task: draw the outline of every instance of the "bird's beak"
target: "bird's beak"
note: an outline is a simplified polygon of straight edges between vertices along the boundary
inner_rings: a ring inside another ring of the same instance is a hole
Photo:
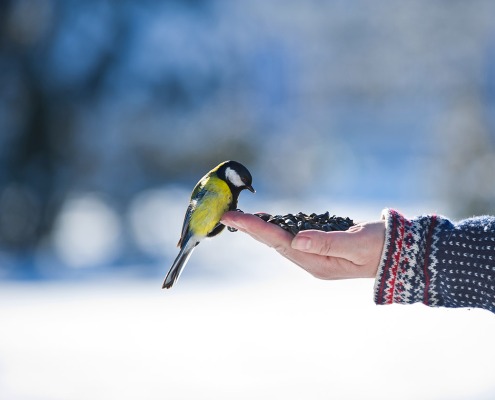
[[[255,193],[256,192],[254,188],[250,185],[246,185],[246,188],[252,192],[253,193]]]

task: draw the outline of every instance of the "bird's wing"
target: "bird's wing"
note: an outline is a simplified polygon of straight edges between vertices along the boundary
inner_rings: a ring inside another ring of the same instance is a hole
[[[193,209],[193,205],[191,204],[187,207],[186,213],[184,219],[180,238],[176,246],[181,248],[184,241],[187,235],[187,233],[189,226],[190,217]]]
[[[204,185],[201,185],[201,180],[194,189],[192,193],[190,202],[185,214],[181,234],[181,236],[177,245],[178,247],[182,247],[182,246],[187,239],[189,228],[190,219],[193,212],[195,208],[197,203],[203,198],[206,192]]]

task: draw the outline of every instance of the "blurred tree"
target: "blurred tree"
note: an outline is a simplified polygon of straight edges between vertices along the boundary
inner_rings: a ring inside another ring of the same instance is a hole
[[[262,0],[239,2],[219,0],[121,0],[0,0],[0,250],[30,253],[46,238],[50,239],[63,203],[91,192],[125,222],[130,203],[145,189],[187,181],[189,185],[210,167],[227,158],[236,158],[253,168],[257,188],[267,196],[307,198],[312,195],[335,199],[424,201],[425,192],[409,189],[429,175],[428,158],[444,161],[434,194],[446,193],[445,200],[460,206],[459,213],[489,211],[493,200],[491,177],[484,171],[493,169],[493,92],[493,73],[479,66],[493,38],[494,1],[486,0],[467,2],[399,2],[387,0],[372,4],[364,0],[353,2],[281,2]],[[431,135],[431,127],[441,114],[439,137]]]
[[[457,98],[445,114],[440,124],[439,149],[440,158],[434,168],[438,173],[436,183],[437,189],[451,208],[453,213],[459,217],[465,217],[476,215],[493,214],[495,209],[495,186],[494,182],[495,160],[495,135],[490,130],[489,120],[484,103],[480,101],[479,90],[469,95]]]
[[[216,103],[228,104],[229,100],[219,93],[222,71],[215,58],[208,59],[205,48],[212,45],[197,33],[206,32],[214,22],[208,1],[173,1],[162,4],[151,1],[101,1],[9,0],[0,3],[0,84],[3,89],[0,94],[0,166],[0,247],[21,251],[33,250],[42,239],[50,234],[56,217],[68,193],[75,191],[98,191],[106,193],[123,213],[127,202],[139,189],[191,177],[224,159],[226,154],[248,161],[252,156],[248,142],[243,136],[246,132],[244,117],[235,111],[223,120],[214,117]],[[180,46],[180,31],[190,37],[193,50]],[[203,59],[196,58],[203,51]],[[233,127],[235,120],[242,122]]]
[[[48,19],[51,19],[50,5],[49,1],[7,1],[0,9],[1,30],[0,51],[1,85],[8,88],[1,100],[0,107],[6,109],[2,122],[5,129],[2,133],[8,145],[4,150],[0,159],[5,172],[0,181],[0,242],[8,248],[22,250],[33,247],[42,236],[49,232],[57,207],[52,203],[55,184],[56,154],[49,125],[49,112],[52,99],[40,75],[38,54],[44,40],[51,35]]]

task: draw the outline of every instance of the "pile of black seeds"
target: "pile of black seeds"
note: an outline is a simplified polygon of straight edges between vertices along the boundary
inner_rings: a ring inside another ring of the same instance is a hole
[[[268,222],[275,224],[294,235],[303,230],[318,230],[327,232],[332,231],[345,231],[355,224],[353,220],[347,217],[330,216],[328,210],[327,212],[320,214],[313,213],[309,215],[301,212],[297,214],[275,215],[264,213],[259,213],[253,214]]]

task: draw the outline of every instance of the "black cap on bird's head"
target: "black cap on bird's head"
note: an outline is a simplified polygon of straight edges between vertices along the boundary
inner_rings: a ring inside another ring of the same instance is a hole
[[[219,165],[217,171],[217,175],[228,183],[231,188],[240,192],[242,189],[247,189],[254,193],[256,192],[252,186],[252,177],[249,171],[245,166],[238,162],[234,161],[226,161]]]

